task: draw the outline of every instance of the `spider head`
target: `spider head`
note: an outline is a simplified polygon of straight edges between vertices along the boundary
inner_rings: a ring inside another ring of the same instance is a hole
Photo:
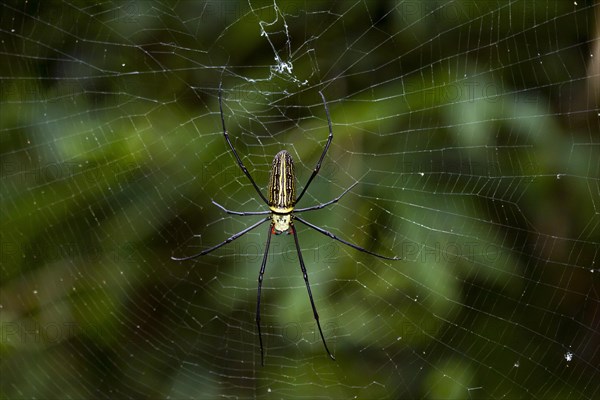
[[[283,233],[290,231],[291,218],[291,214],[276,214],[272,214],[272,219],[273,233],[277,235]]]

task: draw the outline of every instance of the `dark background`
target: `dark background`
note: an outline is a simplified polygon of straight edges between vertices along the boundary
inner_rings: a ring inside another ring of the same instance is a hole
[[[7,2],[0,7],[0,99],[1,193],[0,392],[4,398],[178,398],[227,397],[590,398],[598,397],[600,207],[599,72],[598,7],[593,1],[572,1],[172,2]],[[256,280],[266,237],[266,225],[209,256],[185,263],[171,262],[170,255],[190,255],[225,239],[257,219],[224,215],[210,203],[212,198],[230,209],[252,211],[266,209],[226,148],[221,129],[216,93],[222,83],[225,119],[234,144],[259,186],[265,190],[273,154],[284,148],[293,155],[301,189],[326,143],[327,123],[318,90],[326,96],[336,136],[322,168],[300,207],[328,201],[358,180],[359,184],[335,206],[305,215],[308,220],[372,251],[404,257],[400,262],[383,261],[345,247],[303,227],[298,230],[325,336],[338,361],[328,360],[318,336],[291,237],[274,236],[262,296],[265,367],[261,367],[255,323]]]

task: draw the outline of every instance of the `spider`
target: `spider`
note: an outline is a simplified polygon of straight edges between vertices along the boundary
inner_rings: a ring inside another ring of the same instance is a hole
[[[298,256],[300,266],[307,289],[313,313],[325,349],[330,359],[335,360],[326,343],[319,320],[312,294],[304,261],[302,255],[294,222],[297,221],[328,237],[362,252],[387,260],[400,260],[400,257],[389,257],[378,254],[342,239],[328,231],[305,220],[296,214],[308,211],[318,210],[337,202],[359,182],[356,182],[331,201],[309,207],[296,209],[295,205],[300,201],[320,169],[323,160],[329,148],[333,138],[332,125],[326,100],[323,94],[319,91],[324,105],[329,131],[329,135],[322,153],[306,184],[297,198],[296,195],[296,185],[293,160],[290,154],[284,149],[275,155],[268,184],[268,200],[263,194],[248,171],[231,142],[225,124],[222,102],[222,91],[219,85],[219,107],[224,137],[239,166],[251,183],[260,197],[269,208],[269,210],[254,212],[246,212],[232,211],[227,209],[213,200],[212,203],[227,214],[242,216],[257,215],[269,215],[254,224],[231,236],[221,243],[190,256],[180,257],[171,257],[172,260],[179,261],[191,260],[209,253],[235,240],[266,222],[270,220],[264,253],[258,278],[256,317],[261,356],[261,365],[264,365],[264,351],[261,331],[260,314],[261,291],[271,238],[272,234],[278,235],[284,233],[293,235]]]

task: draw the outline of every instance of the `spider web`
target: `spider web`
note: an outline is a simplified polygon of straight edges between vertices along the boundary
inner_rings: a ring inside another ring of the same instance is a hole
[[[7,398],[186,398],[219,397],[567,398],[598,398],[600,331],[599,261],[600,163],[598,6],[591,1],[569,1],[179,2],[7,2],[0,7],[1,89],[0,103],[1,179],[1,394]],[[294,157],[299,191],[305,186],[329,134],[320,90],[326,97],[335,136],[320,172],[298,206],[305,207],[329,201],[357,182],[337,204],[304,214],[305,219],[355,244],[402,261],[383,260],[364,254],[300,225],[298,235],[325,337],[337,361],[328,359],[317,331],[291,235],[273,236],[262,291],[261,317],[266,363],[262,368],[255,319],[258,274],[266,240],[266,224],[207,256],[180,263],[169,260],[171,255],[190,255],[217,244],[261,218],[225,215],[210,200],[236,211],[258,211],[267,209],[236,163],[223,137],[217,98],[222,83],[225,122],[236,150],[265,195],[273,155],[284,148]]]

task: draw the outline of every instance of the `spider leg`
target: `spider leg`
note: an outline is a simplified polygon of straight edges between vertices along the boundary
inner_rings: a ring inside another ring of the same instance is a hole
[[[308,222],[297,216],[293,217],[298,221],[319,232],[327,236],[344,244],[362,252],[384,259],[391,260],[402,260],[398,257],[389,257],[378,254],[365,249],[359,246],[346,241],[338,237],[330,232],[319,227],[313,224]]]
[[[348,188],[340,195],[332,200],[325,203],[305,208],[298,209],[294,209],[294,213],[321,209],[327,206],[337,202],[349,191],[355,186],[359,183],[357,182],[356,182]]]
[[[196,258],[207,254],[233,241],[262,224],[270,219],[270,216],[265,218],[237,233],[228,238],[224,241],[208,249],[202,251],[194,255],[183,257],[177,257],[171,256],[171,259],[175,261],[184,261]]]
[[[212,203],[223,211],[229,214],[242,216],[255,215],[264,215],[269,214],[272,212],[270,210],[255,212],[241,212],[229,210],[224,207],[215,201],[211,200]]]
[[[307,289],[313,312],[319,331],[323,343],[326,351],[331,359],[336,360],[329,350],[324,337],[319,320],[319,316],[316,309],[311,291],[306,268],[304,263],[299,244],[296,229],[291,225],[291,230],[293,234],[297,251],[301,269],[302,271],[304,280],[306,284]]]
[[[297,197],[296,202],[300,200],[308,188],[310,184],[314,178],[318,173],[321,167],[322,162],[328,150],[333,138],[332,125],[328,108],[326,100],[321,91],[319,93],[323,101],[327,118],[329,130],[329,136],[323,151],[308,181],[299,196]]]
[[[265,270],[272,233],[272,227],[273,226],[269,225],[269,230],[266,244],[265,251],[259,274],[258,281],[257,301],[256,316],[256,322],[258,330],[260,347],[261,355],[261,365],[264,366],[264,353],[260,322],[260,310],[261,292],[263,277]]]
[[[219,86],[219,95],[218,93],[220,113],[223,130],[223,134],[227,142],[235,157],[238,164],[242,171],[248,178],[254,187],[256,191],[265,203],[268,204],[267,200],[260,190],[243,163],[231,142],[227,131],[225,125],[222,103],[222,94],[221,83]]]

